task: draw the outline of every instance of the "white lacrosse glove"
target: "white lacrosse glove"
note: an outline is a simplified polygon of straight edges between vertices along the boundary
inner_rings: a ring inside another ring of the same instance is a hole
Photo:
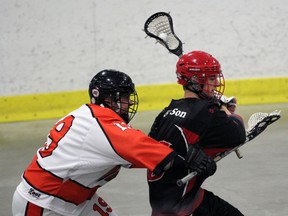
[[[225,105],[229,111],[233,114],[235,113],[237,104],[237,100],[234,96],[228,97],[227,97],[224,95],[222,95],[220,99],[221,103]]]

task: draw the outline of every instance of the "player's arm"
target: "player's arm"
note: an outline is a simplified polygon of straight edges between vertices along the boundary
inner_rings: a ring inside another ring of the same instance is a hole
[[[245,140],[246,136],[243,118],[240,115],[236,114],[237,103],[237,99],[233,96],[229,97],[222,95],[221,99],[222,105],[220,109],[221,110],[225,112],[230,120],[232,120],[232,126],[233,126],[237,125],[234,128],[237,134],[237,130],[238,132],[239,137],[238,138],[236,137],[239,141],[240,143],[240,140]]]
[[[243,121],[235,114],[229,114],[227,115],[225,111],[223,112],[221,107],[220,111],[215,110],[212,116],[208,126],[207,131],[205,135],[201,140],[201,146],[208,148],[220,148],[224,150],[230,149],[235,147],[244,142],[246,138],[246,133]]]
[[[180,169],[183,168],[189,168],[192,172],[196,171],[198,175],[201,175],[207,177],[213,175],[216,171],[217,167],[215,162],[212,157],[208,156],[198,145],[190,145],[189,144],[188,151],[185,158],[182,157],[175,152],[173,152],[173,158],[166,163],[164,161],[164,167],[163,165],[156,168],[153,172],[154,174],[158,175],[163,172],[168,170],[172,167],[176,167]]]
[[[193,147],[186,157],[185,159],[179,155],[171,148],[167,145],[157,141],[150,137],[145,134],[139,130],[136,130],[130,127],[124,127],[124,125],[120,126],[114,123],[115,127],[113,129],[109,127],[105,127],[105,131],[109,133],[110,140],[114,150],[116,151],[119,156],[128,161],[136,167],[141,168],[147,168],[151,171],[156,175],[157,175],[173,166],[179,166],[183,168],[187,168],[188,167],[193,170],[198,170],[200,174],[206,172],[206,166],[210,166],[209,159],[207,155],[199,149]],[[115,128],[119,128],[119,130],[115,130]],[[109,132],[113,132],[113,134]]]

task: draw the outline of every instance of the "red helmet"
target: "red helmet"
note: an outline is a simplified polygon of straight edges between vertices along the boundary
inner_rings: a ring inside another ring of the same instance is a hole
[[[194,92],[200,96],[201,98],[205,97],[205,98],[213,96],[219,98],[220,98],[224,91],[225,84],[224,77],[221,70],[221,66],[219,62],[211,55],[205,52],[201,51],[193,51],[183,55],[178,61],[176,65],[176,71],[178,83],[182,85],[187,89]]]

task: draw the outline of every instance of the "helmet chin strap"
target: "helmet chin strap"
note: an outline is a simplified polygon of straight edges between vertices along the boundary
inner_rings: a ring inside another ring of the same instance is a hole
[[[213,102],[219,106],[220,105],[219,103],[219,99],[218,101],[215,97],[211,96],[210,96],[198,88],[199,83],[192,83],[191,81],[189,82],[185,85],[184,84],[184,89],[186,89],[198,95],[200,99],[206,100],[210,100],[215,101]]]
[[[212,97],[206,94],[206,93],[199,89],[199,83],[194,83],[190,81],[185,85],[184,84],[184,88],[198,95],[200,97],[198,98],[205,99],[211,99]],[[202,87],[203,89],[203,86]]]

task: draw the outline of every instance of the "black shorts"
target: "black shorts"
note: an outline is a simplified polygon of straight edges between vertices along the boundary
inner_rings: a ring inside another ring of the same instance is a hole
[[[198,208],[194,211],[193,216],[244,216],[239,210],[224,200],[210,192],[206,190],[205,191],[203,200]]]

